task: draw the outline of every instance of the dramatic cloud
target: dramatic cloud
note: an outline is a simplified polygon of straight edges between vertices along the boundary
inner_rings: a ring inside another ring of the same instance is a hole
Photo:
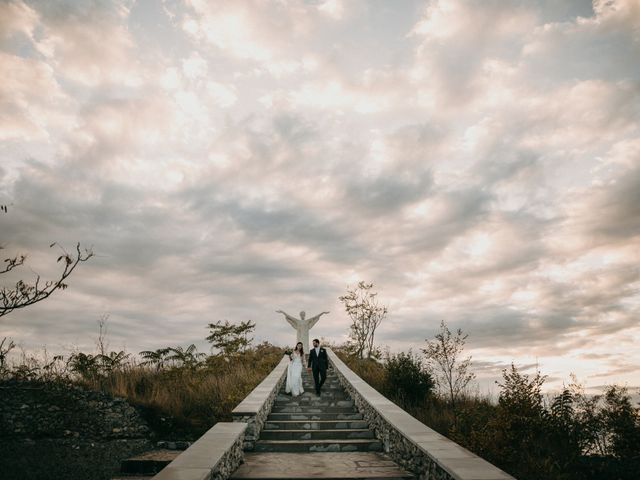
[[[274,311],[332,311],[312,330],[315,335],[342,342],[350,324],[337,298],[359,280],[373,281],[390,313],[376,339],[393,350],[419,348],[437,331],[441,319],[470,333],[467,345],[484,389],[513,361],[530,372],[538,365],[556,387],[573,372],[592,389],[610,381],[639,384],[637,343],[640,339],[640,75],[640,7],[635,0],[539,2],[407,1],[392,6],[360,1],[259,2],[247,1],[218,4],[196,0],[152,2],[46,2],[13,0],[0,4],[0,204],[11,206],[0,214],[0,242],[6,255],[29,253],[29,266],[19,273],[53,278],[57,272],[55,242],[70,250],[79,241],[97,254],[72,277],[69,289],[32,308],[2,318],[0,333],[31,349],[93,348],[97,319],[108,313],[110,344],[133,351],[194,342],[204,350],[207,322],[253,320],[257,323],[256,339],[286,344],[294,332]]]

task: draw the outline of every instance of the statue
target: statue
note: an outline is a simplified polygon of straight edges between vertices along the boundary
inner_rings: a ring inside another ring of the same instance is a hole
[[[280,313],[284,315],[286,320],[297,332],[297,338],[296,342],[302,342],[305,349],[305,354],[308,354],[309,350],[309,331],[317,322],[323,314],[328,314],[328,311],[318,314],[308,320],[304,320],[306,315],[304,311],[300,311],[300,319],[293,317],[281,310],[277,310],[276,313]]]

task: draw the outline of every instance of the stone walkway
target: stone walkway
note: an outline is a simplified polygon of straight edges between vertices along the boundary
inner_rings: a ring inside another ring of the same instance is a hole
[[[283,388],[276,400],[253,452],[245,452],[245,461],[233,475],[233,479],[320,478],[348,478],[405,479],[414,477],[382,453],[382,445],[339,383],[332,370],[328,371],[328,376],[320,397],[315,394],[312,376],[305,370],[303,374],[304,394],[296,398],[286,395]]]

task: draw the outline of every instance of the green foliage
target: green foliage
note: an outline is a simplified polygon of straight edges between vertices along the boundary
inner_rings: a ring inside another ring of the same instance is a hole
[[[441,321],[440,332],[435,335],[435,340],[426,340],[426,347],[422,349],[430,369],[435,375],[437,383],[441,391],[447,395],[455,413],[456,403],[471,381],[475,378],[475,374],[470,371],[471,357],[461,358],[462,353],[468,336],[459,329],[453,335],[444,321]]]
[[[424,401],[435,385],[430,374],[423,368],[420,357],[414,356],[411,350],[407,353],[402,352],[387,357],[385,364],[387,388],[387,392],[392,392],[395,397],[401,400],[404,405],[416,405]]]
[[[602,416],[608,435],[608,453],[618,458],[624,459],[629,458],[640,458],[640,416],[639,409],[631,404],[631,400],[626,387],[609,386],[604,395],[605,402],[605,406],[602,412]]]
[[[73,354],[70,361],[70,365],[71,371],[79,375],[85,381],[96,381],[100,375],[100,355],[86,354],[82,352],[78,352]]]
[[[197,348],[194,344],[190,344],[186,349],[180,346],[168,348],[169,352],[166,358],[173,363],[173,366],[180,368],[185,368],[190,370],[194,370],[201,366],[201,362],[206,356],[206,354],[197,352]]]
[[[537,372],[530,378],[529,375],[523,374],[512,364],[510,368],[503,370],[503,382],[499,384],[501,388],[496,414],[488,423],[495,437],[494,450],[491,455],[491,459],[519,478],[553,478],[551,474],[556,473],[555,462],[549,452],[549,431],[545,422],[545,411],[542,390],[546,377]]]
[[[225,320],[224,323],[218,321],[214,324],[209,324],[207,328],[209,328],[211,333],[206,339],[212,344],[212,348],[218,349],[220,355],[226,356],[235,355],[244,350],[250,345],[253,339],[247,336],[254,330],[256,325],[249,320],[238,325]]]
[[[383,364],[372,360],[359,359],[342,346],[333,346],[333,350],[354,372],[378,391],[392,400],[417,419],[521,480],[545,479],[560,480],[635,480],[640,469],[640,415],[637,408],[632,405],[628,392],[622,387],[609,387],[603,396],[587,396],[575,382],[549,399],[546,404],[542,391],[546,377],[539,372],[529,375],[521,373],[514,365],[504,370],[497,404],[485,398],[463,394],[458,397],[455,410],[447,396],[428,395],[421,401],[410,402],[406,394],[402,395],[398,386],[406,376],[398,372],[417,371],[416,364],[408,359],[411,353],[388,357],[387,363]]]
[[[542,386],[546,380],[546,376],[542,376],[538,371],[530,381],[528,375],[520,373],[513,363],[510,368],[503,370],[502,374],[504,383],[499,383],[501,390],[498,401],[499,405],[504,411],[515,414],[524,418],[537,418],[542,415],[543,405]]]
[[[108,354],[98,354],[94,355],[81,352],[74,353],[69,360],[69,366],[72,372],[77,374],[83,381],[93,382],[105,377],[113,372],[122,370],[128,365],[127,361],[131,355],[121,351],[117,352],[113,351]],[[62,356],[57,357],[62,360]]]
[[[141,366],[155,366],[157,371],[163,369],[168,361],[168,357],[171,352],[170,346],[165,348],[161,348],[154,351],[141,351],[140,354],[144,360],[141,364]]]
[[[130,354],[127,354],[123,351],[116,352],[112,351],[107,355],[98,355],[98,360],[100,364],[102,372],[105,374],[124,368],[127,360],[130,356]]]

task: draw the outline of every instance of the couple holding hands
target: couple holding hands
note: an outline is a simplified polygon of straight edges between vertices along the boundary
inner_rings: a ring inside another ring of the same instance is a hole
[[[304,393],[302,378],[302,373],[304,361],[304,350],[302,342],[298,342],[294,350],[290,355],[290,363],[288,367],[285,391],[295,397]],[[320,346],[320,341],[317,339],[313,339],[313,347],[309,353],[307,365],[307,370],[312,372],[314,380],[316,395],[320,396],[322,386],[325,382],[328,365],[328,356],[326,350]]]

